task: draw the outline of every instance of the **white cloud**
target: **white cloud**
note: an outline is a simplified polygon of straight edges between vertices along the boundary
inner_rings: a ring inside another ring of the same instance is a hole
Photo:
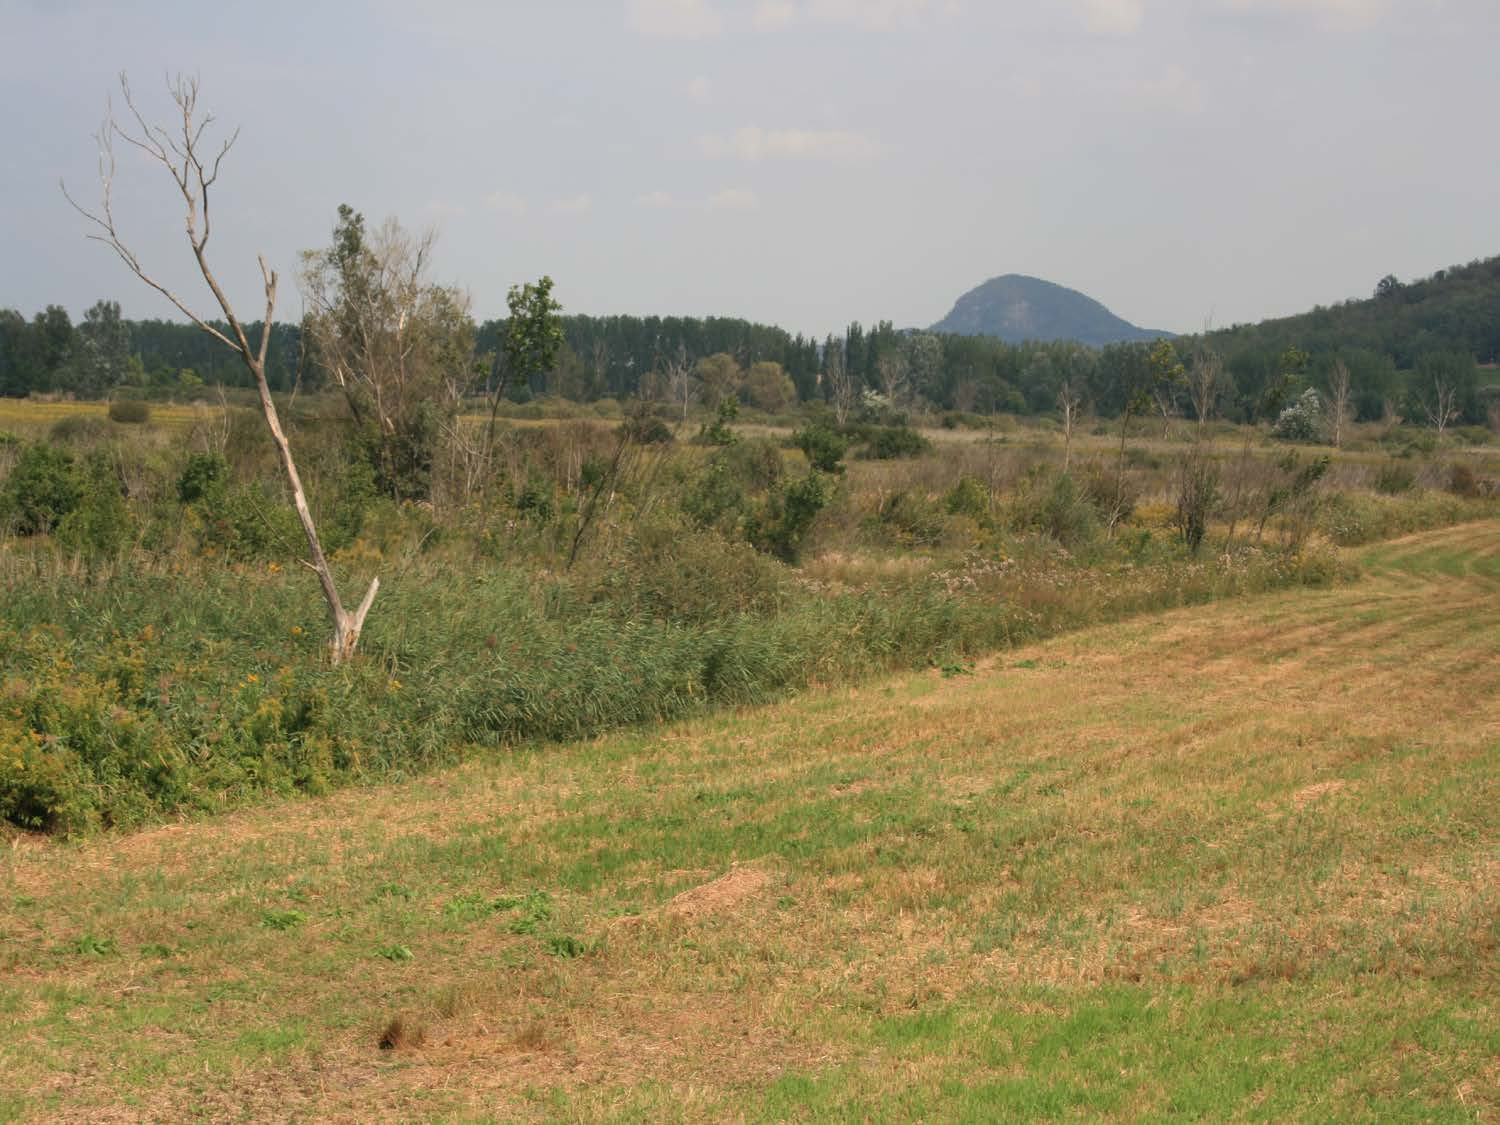
[[[467,209],[461,205],[448,200],[440,199],[429,200],[423,210],[439,221],[464,217],[467,213]]]
[[[1126,35],[1134,33],[1142,23],[1145,13],[1144,0],[1083,0],[1085,25],[1091,33],[1105,35]]]
[[[639,32],[649,36],[674,39],[699,39],[716,37],[724,31],[724,21],[722,15],[704,0],[628,0],[627,13],[630,26]]]
[[[796,24],[803,17],[798,5],[788,0],[763,0],[754,10],[752,21],[756,29],[763,31],[778,31]]]
[[[1240,11],[1262,11],[1330,17],[1349,22],[1365,22],[1373,19],[1384,13],[1390,7],[1389,0],[1222,0],[1229,9]]]
[[[656,210],[701,211],[751,211],[759,208],[759,199],[752,190],[740,188],[725,188],[704,199],[685,199],[660,190],[650,192],[637,198],[637,205]]]
[[[636,203],[641,206],[647,207],[652,209],[667,210],[678,208],[681,204],[677,198],[666,192],[658,190],[650,192],[637,198]]]
[[[726,188],[716,193],[707,200],[705,206],[712,211],[749,211],[759,209],[759,200],[755,193],[747,189]]]
[[[709,135],[698,138],[698,146],[703,155],[713,158],[732,157],[751,162],[779,158],[845,161],[869,159],[881,150],[877,142],[866,135],[850,131],[785,129],[768,130],[753,125],[739,129],[729,136]]]
[[[591,197],[587,195],[579,195],[550,201],[547,207],[547,211],[558,214],[582,214],[591,210],[593,205]]]
[[[1136,91],[1142,100],[1151,107],[1176,110],[1185,113],[1197,113],[1203,108],[1204,96],[1201,84],[1189,73],[1180,66],[1170,64],[1160,76],[1141,83]]]
[[[753,13],[752,23],[759,30],[776,31],[802,23],[815,23],[858,27],[870,30],[889,30],[893,28],[916,26],[931,17],[951,18],[962,12],[963,0],[800,0],[760,0]]]
[[[485,200],[486,206],[493,210],[514,216],[524,215],[527,210],[527,204],[524,198],[505,192],[498,191],[489,195]]]
[[[688,97],[699,104],[706,104],[712,97],[712,83],[707,77],[699,76],[690,80],[686,85],[685,90]]]

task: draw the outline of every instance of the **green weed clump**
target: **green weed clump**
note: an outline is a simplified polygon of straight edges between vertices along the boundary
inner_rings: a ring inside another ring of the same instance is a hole
[[[107,411],[107,416],[111,421],[122,424],[139,425],[149,421],[151,412],[148,402],[135,399],[120,399],[110,402]]]

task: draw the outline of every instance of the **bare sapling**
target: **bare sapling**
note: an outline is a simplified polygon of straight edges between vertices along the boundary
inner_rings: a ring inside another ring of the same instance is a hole
[[[266,305],[258,341],[254,345],[210,266],[207,251],[211,233],[210,190],[218,180],[222,163],[238,138],[238,129],[217,147],[206,139],[215,116],[198,110],[199,80],[177,76],[167,87],[178,112],[170,127],[148,124],[136,105],[126,75],[120,74],[122,95],[132,123],[122,124],[110,107],[98,135],[101,200],[97,211],[83,207],[62,187],[68,202],[94,226],[89,237],[110,247],[136,277],[159,293],[199,328],[237,354],[255,381],[262,413],[275,445],[307,543],[307,558],[302,562],[316,573],[334,627],[329,650],[334,664],[353,656],[368,612],[379,590],[379,579],[374,577],[357,607],[351,611],[344,607],[317,531],[297,466],[269,388],[265,371],[274,314],[278,276],[261,255],[258,259]],[[118,137],[168,171],[185,206],[185,230],[198,270],[224,317],[224,331],[193,311],[177,294],[150,274],[119,233],[112,207],[112,186],[117,171],[113,143]]]
[[[1335,448],[1341,448],[1345,427],[1351,415],[1351,381],[1350,370],[1342,358],[1335,360],[1329,379],[1329,399],[1332,443]]]
[[[1069,472],[1071,463],[1071,448],[1083,401],[1082,387],[1071,376],[1060,384],[1057,394],[1057,398],[1064,440],[1064,473]]]

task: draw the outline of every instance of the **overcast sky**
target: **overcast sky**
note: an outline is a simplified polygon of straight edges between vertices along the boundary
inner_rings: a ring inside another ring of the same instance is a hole
[[[855,319],[929,325],[964,291],[994,274],[1029,273],[1084,291],[1141,326],[1182,331],[1288,313],[1370,292],[1387,272],[1406,278],[1500,251],[1500,3],[1495,0],[520,0],[367,4],[1,0],[0,305],[32,312],[53,301],[78,314],[98,297],[118,297],[129,316],[170,316],[170,307],[127,275],[60,197],[59,176],[83,199],[97,198],[95,131],[119,70],[126,69],[147,115],[166,120],[165,72],[198,73],[206,106],[242,134],[224,168],[211,259],[248,316],[258,316],[255,253],[263,250],[285,278],[280,315],[297,317],[296,252],[327,243],[338,203],[439,233],[435,280],[465,286],[481,319],[502,313],[507,286],[549,272],[569,312],[737,315],[821,334]],[[164,172],[122,152],[116,190],[119,223],[144,261],[203,304]]]

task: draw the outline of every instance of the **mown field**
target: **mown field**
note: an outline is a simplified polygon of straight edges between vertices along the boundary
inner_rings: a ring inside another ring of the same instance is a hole
[[[1500,803],[1500,525],[1485,521],[1385,544],[1361,556],[1364,578],[1329,589],[1296,589],[1090,628],[979,662],[810,694],[780,704],[579,743],[509,752],[397,786],[353,790],[77,843],[17,835],[0,862],[0,1118],[11,1120],[1030,1120],[1047,1118],[1476,1121],[1500,1114],[1500,833],[1494,811]]]

